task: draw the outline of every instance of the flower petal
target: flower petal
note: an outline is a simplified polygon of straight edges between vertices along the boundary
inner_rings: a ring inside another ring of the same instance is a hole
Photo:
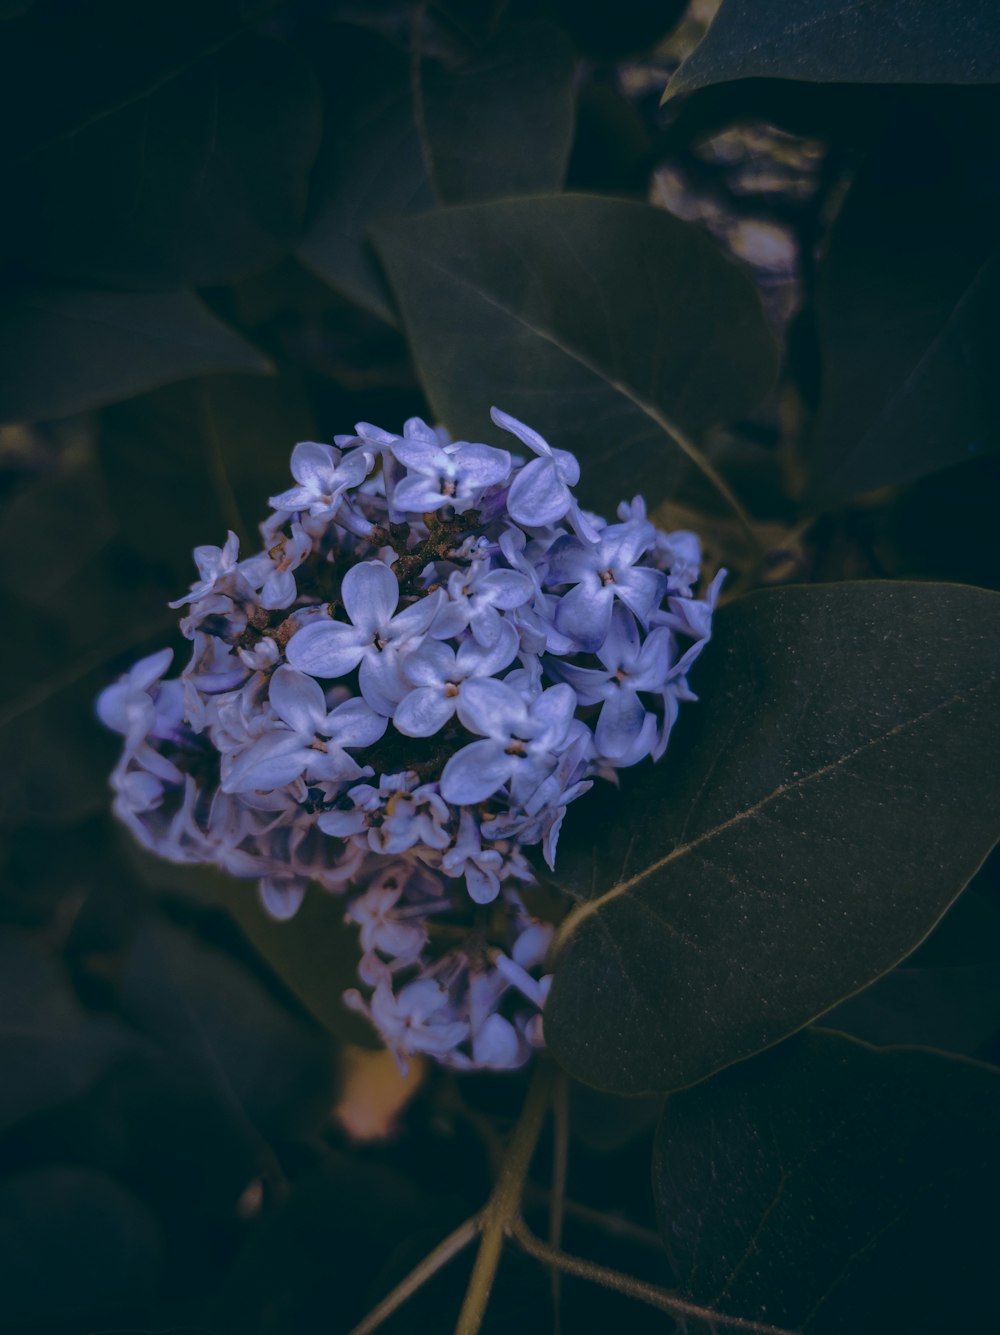
[[[368,637],[356,627],[333,621],[317,621],[302,627],[289,640],[286,650],[286,658],[291,666],[312,676],[323,678],[335,678],[343,676],[358,666],[365,652]]]
[[[554,462],[549,458],[533,460],[518,472],[508,493],[507,506],[509,515],[519,524],[528,527],[542,527],[554,523],[566,515],[572,500],[571,493],[563,480],[559,477]]]
[[[327,712],[323,691],[316,680],[288,666],[281,666],[272,675],[269,686],[269,701],[276,714],[297,734],[315,734]]]
[[[353,566],[346,573],[342,583],[341,600],[354,626],[370,634],[386,626],[392,617],[399,600],[398,582],[392,570],[381,561],[366,561]]]
[[[441,686],[428,686],[411,691],[399,704],[393,717],[394,725],[399,732],[409,737],[426,737],[437,733],[454,714],[458,698],[447,696]]]
[[[484,800],[493,795],[511,775],[511,759],[494,740],[471,743],[457,752],[447,762],[440,781],[441,795],[449,802],[456,805],[471,805]]]

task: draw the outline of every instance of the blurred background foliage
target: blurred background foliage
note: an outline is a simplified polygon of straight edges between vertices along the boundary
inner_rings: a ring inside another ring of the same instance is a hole
[[[268,495],[284,486],[291,445],[369,420],[393,429],[415,413],[488,441],[494,401],[583,458],[588,502],[604,511],[642,488],[666,524],[702,532],[709,567],[728,566],[733,594],[763,585],[873,578],[947,579],[1000,590],[1000,400],[997,389],[997,15],[988,4],[873,5],[845,19],[831,2],[758,7],[727,0],[701,48],[718,2],[404,0],[10,0],[0,6],[0,148],[6,203],[0,218],[0,603],[7,644],[0,695],[0,1210],[1,1330],[344,1333],[487,1192],[495,1135],[519,1108],[518,1079],[393,1073],[339,999],[357,955],[333,901],[313,896],[292,925],[265,920],[250,886],[151,862],[111,822],[106,779],[117,747],[93,719],[94,695],[140,654],[181,641],[166,603],[189,585],[192,547],[235,531],[249,551]],[[826,1021],[874,1044],[909,1042],[997,1061],[1000,920],[994,860],[918,952]],[[574,1086],[567,1247],[659,1283],[685,1279],[685,1248],[659,1249],[647,1168],[661,1100],[617,1099]],[[505,1265],[486,1329],[552,1330],[552,1294],[546,1271],[522,1256]],[[562,1329],[665,1329],[667,1317],[570,1280],[562,1291]],[[469,1268],[457,1262],[386,1329],[448,1330]],[[679,1103],[684,1135],[712,1110]],[[962,1329],[978,1328],[974,1282]]]

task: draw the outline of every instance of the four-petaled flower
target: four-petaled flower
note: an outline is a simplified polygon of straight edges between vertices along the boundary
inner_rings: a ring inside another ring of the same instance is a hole
[[[411,472],[395,485],[394,502],[400,510],[420,513],[431,512],[448,505],[460,513],[470,508],[487,488],[505,480],[512,468],[509,452],[482,444],[459,442],[443,444],[435,437],[431,439],[400,439],[392,445],[392,453]]]
[[[645,626],[666,590],[666,576],[662,571],[635,564],[653,542],[654,530],[650,523],[632,521],[606,527],[595,543],[589,544],[569,535],[557,540],[548,553],[549,565],[546,581],[549,585],[575,584],[559,600],[555,615],[556,628],[588,652],[597,652],[608,636],[615,599],[620,599]]]
[[[313,517],[330,517],[340,508],[342,497],[347,490],[358,486],[372,469],[374,460],[371,452],[357,448],[342,456],[336,448],[318,442],[301,442],[295,446],[291,458],[291,471],[298,485],[270,498],[269,502],[274,509],[292,512],[307,511]]]
[[[372,746],[384,733],[388,723],[362,700],[350,698],[329,711],[322,689],[315,680],[285,665],[274,671],[269,684],[269,702],[276,719],[276,726],[224,760],[221,787],[225,793],[266,791],[285,786],[303,775],[312,782],[357,779],[373,772],[358,765],[345,749]]]
[[[456,712],[463,688],[470,679],[493,676],[512,662],[519,648],[519,637],[510,622],[502,621],[496,644],[487,649],[471,638],[463,641],[457,651],[441,641],[429,640],[402,661],[402,674],[413,687],[396,709],[393,720],[397,731],[412,737],[426,737],[438,732]]]
[[[597,537],[597,531],[579,509],[570,489],[579,482],[580,468],[576,457],[570,452],[552,448],[536,431],[509,415],[494,407],[491,416],[496,425],[516,436],[538,456],[519,470],[511,485],[507,499],[507,512],[518,524],[533,528],[551,525],[568,516],[576,529],[590,541]]]
[[[443,591],[437,590],[396,614],[400,591],[394,572],[381,561],[367,561],[349,568],[342,582],[341,599],[351,624],[325,619],[311,622],[296,632],[289,641],[286,652],[289,664],[312,677],[341,678],[360,665],[359,683],[363,698],[378,712],[390,717],[408,688],[399,671],[399,651],[407,643],[427,631],[438,610]]]
[[[459,699],[458,716],[467,728],[485,739],[465,746],[449,759],[441,777],[441,791],[446,800],[460,806],[485,801],[509,781],[513,800],[524,801],[555,767],[559,752],[568,746],[577,702],[573,688],[564,683],[550,687],[528,703],[514,687],[493,678],[476,678],[467,683]]]

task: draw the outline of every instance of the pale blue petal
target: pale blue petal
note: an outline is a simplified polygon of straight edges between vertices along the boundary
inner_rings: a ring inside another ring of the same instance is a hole
[[[555,623],[557,630],[573,639],[584,651],[593,652],[599,650],[607,636],[610,625],[613,600],[612,586],[601,586],[595,590],[582,583],[577,585],[561,597],[556,608]]]
[[[507,503],[508,513],[517,523],[527,527],[543,527],[556,522],[567,514],[572,498],[566,484],[559,478],[554,462],[548,458],[533,460],[518,472],[509,490]]]
[[[392,617],[399,600],[398,582],[392,570],[381,561],[366,561],[353,566],[346,573],[342,583],[341,600],[354,626],[370,635],[385,627]]]
[[[507,756],[502,747],[493,741],[478,741],[464,747],[449,759],[443,772],[440,784],[441,793],[445,800],[455,805],[471,805],[485,800],[496,792],[509,778],[511,771],[511,757]]]
[[[322,689],[314,679],[288,666],[281,666],[275,671],[270,680],[268,698],[276,714],[294,731],[300,734],[316,734],[327,712],[325,700]]]
[[[454,714],[458,697],[446,695],[442,687],[428,686],[411,691],[397,706],[393,719],[396,729],[404,735],[412,737],[426,737],[437,733]]]
[[[291,666],[312,676],[323,678],[336,678],[346,675],[360,663],[367,647],[367,636],[356,627],[333,621],[313,622],[297,631],[291,638],[286,649],[286,657]]]

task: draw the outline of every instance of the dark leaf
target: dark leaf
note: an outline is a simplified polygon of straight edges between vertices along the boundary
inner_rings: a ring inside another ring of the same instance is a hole
[[[288,921],[275,921],[262,906],[252,883],[240,882],[219,875],[204,883],[213,902],[227,909],[258,953],[308,1012],[337,1038],[373,1049],[382,1046],[372,1027],[343,1004],[343,991],[358,985],[357,972],[360,950],[356,928],[344,922],[344,900],[312,886],[297,914]]]
[[[502,30],[495,39],[455,60],[422,59],[414,71],[410,56],[375,35],[344,27],[332,28],[327,66],[328,131],[315,173],[310,223],[298,257],[346,295],[393,323],[393,303],[368,247],[366,229],[376,219],[424,210],[440,203],[558,188],[564,177],[573,130],[572,51],[561,31],[546,23],[516,23]]]
[[[821,82],[937,84],[986,83],[1000,80],[1000,12],[990,0],[855,0],[777,0],[764,10],[750,0],[724,0],[705,38],[674,75],[667,89],[668,96],[736,78],[773,77]]]
[[[590,793],[570,814],[558,865],[559,882],[583,901],[566,922],[546,1017],[546,1036],[556,1056],[575,1075],[600,1087],[626,1092],[680,1088],[781,1039],[888,970],[920,942],[975,871],[1000,833],[995,735],[1000,724],[1000,597],[964,586],[873,583],[766,591],[738,601],[719,614],[716,634],[693,679],[701,702],[686,708],[682,728],[660,766],[632,776],[621,797]]]
[[[0,929],[0,976],[3,994],[0,1027],[0,1131],[5,1131],[25,1117],[81,1096],[111,1067],[138,1049],[138,1041],[122,1023],[111,1016],[87,1013],[76,998],[69,981],[57,960],[34,938],[10,926]]]
[[[752,283],[702,231],[644,203],[582,195],[540,197],[460,207],[379,225],[373,233],[400,307],[420,376],[436,415],[458,436],[499,441],[503,434],[489,429],[489,407],[494,404],[531,424],[557,446],[578,453],[584,468],[580,491],[586,502],[607,510],[609,500],[643,491],[654,501],[669,492],[683,456],[670,433],[671,424],[690,434],[744,413],[765,395],[776,370],[776,349]]]
[[[284,42],[247,33],[203,61],[41,153],[9,183],[23,203],[17,211],[19,254],[34,266],[63,279],[138,290],[200,286],[222,282],[278,259],[298,237],[305,212],[309,171],[318,150],[322,126],[322,99],[315,75],[305,58]]]
[[[200,1072],[203,1080],[239,1123],[249,1121],[266,1135],[287,1137],[320,1130],[326,1120],[332,1084],[331,1047],[321,1030],[281,1007],[252,974],[225,952],[162,920],[148,919],[135,935],[124,962],[118,1005],[126,1019]],[[254,898],[252,886],[242,886],[250,899]]]
[[[1000,1174],[995,1126],[1000,1110],[1000,1073],[993,1068],[912,1049],[874,1050],[833,1033],[817,1029],[668,1100],[654,1157],[654,1184],[664,1240],[686,1296],[726,1314],[815,1335],[883,1335],[887,1332],[987,1329],[994,1317],[992,1220]]]
[[[995,373],[1000,347],[994,312],[1000,299],[1000,197],[996,185],[995,96],[970,89],[947,116],[930,118],[911,108],[855,182],[836,223],[820,273],[816,308],[822,365],[822,394],[809,448],[812,498],[825,503],[880,486],[901,483],[1000,448],[1000,408]]]
[[[586,5],[574,0],[544,0],[542,8],[565,27],[584,53],[594,61],[608,63],[647,49],[676,24],[686,8],[685,0],[590,0]]]
[[[66,140],[124,108],[145,99],[207,61],[246,31],[246,22],[274,8],[278,0],[151,0],[139,8],[126,0],[51,0],[35,5],[23,22],[13,23],[4,31],[4,43],[0,58],[0,95],[2,99],[0,162],[6,168],[29,159],[40,150]]]
[[[255,527],[266,512],[267,497],[288,485],[290,452],[297,440],[310,438],[315,424],[300,383],[294,377],[256,378],[223,376],[171,386],[111,408],[103,415],[100,442],[101,461],[122,540],[143,558],[169,568],[172,590],[167,597],[179,597],[196,577],[191,550],[201,544],[223,545],[228,528],[236,531],[242,540],[241,554],[248,556],[260,546]]]
[[[0,383],[0,421],[12,422],[55,418],[110,403],[186,377],[224,371],[267,372],[270,364],[259,351],[218,320],[190,293],[134,294],[68,289],[41,289],[9,298],[0,308],[0,341],[6,349]]]
[[[825,1023],[862,1040],[876,1045],[915,1044],[965,1056],[978,1056],[1000,1028],[1000,962],[952,967],[897,967],[862,992],[843,1003],[825,1016]]]
[[[0,1185],[0,1246],[4,1259],[4,1298],[0,1326],[1,1330],[53,1329],[52,1322],[67,1321],[100,1320],[112,1320],[115,1312],[150,1300],[155,1292],[162,1264],[162,1239],[155,1219],[137,1198],[105,1174],[66,1164],[52,1164],[16,1175]]]
[[[423,132],[432,182],[438,202],[448,204],[558,189],[562,185],[570,151],[574,120],[572,81],[575,67],[573,48],[559,28],[542,21],[508,25],[480,52],[454,69],[425,59],[421,64],[419,124]]]

